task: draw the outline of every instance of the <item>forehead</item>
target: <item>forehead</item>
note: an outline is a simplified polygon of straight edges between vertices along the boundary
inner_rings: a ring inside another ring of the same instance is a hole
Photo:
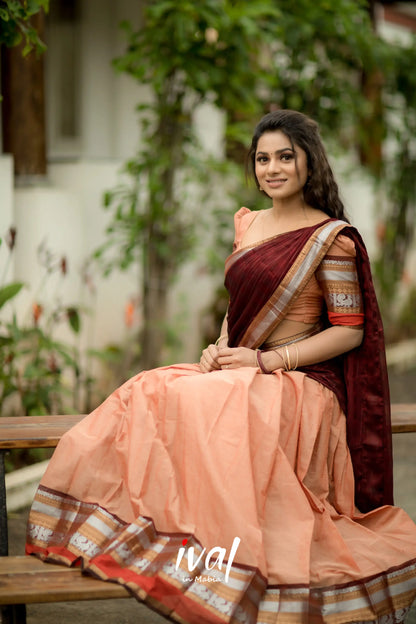
[[[258,140],[256,152],[263,152],[272,153],[286,149],[293,149],[291,140],[280,130],[275,130],[273,131],[268,131],[262,134]],[[293,146],[298,150],[303,151],[293,142]]]

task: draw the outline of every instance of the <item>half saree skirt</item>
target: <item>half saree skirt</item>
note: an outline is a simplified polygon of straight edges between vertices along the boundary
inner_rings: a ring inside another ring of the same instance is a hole
[[[191,624],[265,624],[375,622],[386,624],[402,622],[416,594],[416,526],[403,510],[385,505],[363,515],[354,507],[354,476],[346,438],[346,418],[333,391],[298,370],[264,375],[252,367],[201,374],[197,365],[184,364],[142,372],[117,389],[106,401],[61,439],[38,490],[29,516],[27,553],[67,565],[81,565],[85,573],[125,585],[133,595],[173,621]]]

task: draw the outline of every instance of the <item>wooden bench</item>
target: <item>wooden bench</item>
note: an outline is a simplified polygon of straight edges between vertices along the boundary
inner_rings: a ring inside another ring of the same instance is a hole
[[[7,556],[8,548],[7,511],[5,481],[5,454],[12,449],[47,448],[55,448],[64,433],[81,420],[86,415],[47,415],[43,416],[0,417],[0,556]]]
[[[16,556],[12,557],[0,557],[0,594],[1,624],[26,624],[26,605],[33,603],[42,603],[120,598],[128,598],[132,596],[125,587],[115,583],[102,581],[82,574],[80,568],[70,568],[43,562],[34,557],[24,556]]]
[[[0,418],[0,604],[2,615],[1,624],[26,624],[26,604],[34,603],[87,600],[92,599],[124,598],[130,595],[124,587],[82,575],[80,569],[46,564],[32,557],[23,556],[15,557],[8,556],[8,544],[6,498],[4,467],[4,456],[7,451],[14,448],[54,448],[64,433],[81,420],[85,415],[76,415],[66,416],[43,416]],[[393,404],[392,409],[392,433],[416,432],[416,404]]]
[[[105,582],[82,574],[80,568],[67,568],[43,562],[33,557],[22,556],[8,557],[8,534],[5,477],[5,454],[12,449],[43,448],[55,448],[63,434],[80,421],[86,415],[48,415],[44,416],[20,417],[0,417],[0,596],[1,624],[26,624],[26,604],[63,601],[120,598],[127,598],[131,596],[125,588],[117,584]]]

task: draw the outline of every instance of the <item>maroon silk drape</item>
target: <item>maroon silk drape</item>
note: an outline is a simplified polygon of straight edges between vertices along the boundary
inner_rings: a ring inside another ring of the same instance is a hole
[[[383,504],[393,504],[393,466],[390,405],[390,398],[382,321],[373,284],[368,256],[361,236],[352,227],[342,232],[354,241],[357,252],[357,269],[363,297],[365,316],[365,330],[363,342],[360,347],[347,354],[344,359],[344,372],[347,394],[347,424],[348,442],[354,467],[356,484],[356,503],[358,508],[365,512]]]
[[[248,251],[232,265],[226,274],[225,285],[230,295],[230,299],[227,317],[228,327],[228,346],[233,347],[238,345],[249,324],[269,299],[297,257],[300,251],[317,227],[313,226],[277,236]]]
[[[356,230],[346,224],[341,233],[354,241],[357,254],[357,268],[363,299],[365,318],[365,330],[363,342],[360,347],[338,358],[298,369],[334,391],[347,417],[347,437],[354,469],[356,492],[356,506],[364,513],[385,504],[393,504],[392,449],[390,415],[390,403],[383,328],[372,279],[369,259],[362,239]],[[237,346],[248,326],[260,309],[265,305],[317,226],[313,226],[278,236],[244,253],[231,267],[227,273],[225,283],[230,295],[228,316],[229,346]],[[324,323],[329,324],[325,317]]]

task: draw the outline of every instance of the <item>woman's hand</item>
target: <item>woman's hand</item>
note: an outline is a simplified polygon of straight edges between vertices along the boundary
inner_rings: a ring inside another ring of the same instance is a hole
[[[233,348],[225,347],[221,348],[212,344],[203,350],[200,362],[200,368],[203,373],[211,372],[215,370],[220,370],[243,367],[256,367],[258,366],[257,362],[256,351],[248,348],[242,347]]]
[[[203,350],[202,355],[200,359],[200,366],[201,372],[206,373],[211,372],[215,370],[220,370],[220,366],[218,362],[219,347],[213,344],[209,344],[207,348]]]
[[[229,369],[243,367],[258,367],[256,351],[245,347],[239,347],[233,348],[225,347],[219,349],[219,351],[216,360],[221,369]]]

